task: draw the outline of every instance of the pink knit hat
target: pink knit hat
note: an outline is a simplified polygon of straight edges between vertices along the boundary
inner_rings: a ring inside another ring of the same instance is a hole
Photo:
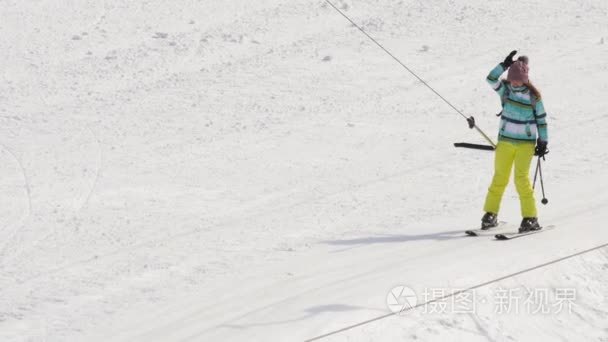
[[[526,62],[522,60],[516,60],[510,67],[508,71],[507,79],[509,82],[516,81],[522,82],[524,83],[528,83],[528,72],[529,68]]]

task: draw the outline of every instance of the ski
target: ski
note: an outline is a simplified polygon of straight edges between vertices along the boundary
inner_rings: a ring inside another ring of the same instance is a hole
[[[488,229],[484,229],[478,228],[480,229],[466,230],[465,233],[469,236],[490,236],[495,235],[497,230],[502,230],[500,229],[505,228],[507,222],[503,221],[499,221],[497,226]]]
[[[538,230],[535,230],[523,233],[515,232],[496,234],[495,237],[498,240],[510,240],[527,236],[543,232],[544,231],[550,230],[554,228],[556,226],[551,225],[546,227],[545,227]]]

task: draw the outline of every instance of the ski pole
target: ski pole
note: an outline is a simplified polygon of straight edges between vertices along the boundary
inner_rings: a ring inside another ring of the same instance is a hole
[[[541,201],[541,203],[545,205],[548,203],[548,199],[546,198],[545,193],[544,185],[542,171],[540,158],[539,156],[538,163],[539,175],[541,187],[543,198]]]
[[[536,179],[539,174],[540,178],[541,189],[543,197],[541,201],[542,204],[546,205],[548,202],[548,200],[545,195],[544,185],[542,173],[541,162],[541,158],[540,156],[538,157],[537,166],[535,172],[535,174],[533,184],[533,189],[535,189]]]

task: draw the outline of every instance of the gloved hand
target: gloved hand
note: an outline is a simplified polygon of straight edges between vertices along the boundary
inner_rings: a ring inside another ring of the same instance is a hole
[[[549,151],[547,147],[548,142],[539,139],[538,138],[537,143],[535,150],[535,156],[544,157]]]
[[[516,50],[513,50],[505,59],[502,63],[503,66],[505,70],[509,68],[514,62],[513,58],[517,52]]]

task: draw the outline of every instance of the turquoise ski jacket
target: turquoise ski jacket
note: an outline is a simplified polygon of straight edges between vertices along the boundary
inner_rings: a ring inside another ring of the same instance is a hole
[[[498,139],[519,142],[535,142],[537,138],[537,132],[541,140],[548,142],[547,115],[541,99],[536,99],[536,103],[534,109],[532,103],[531,96],[534,96],[528,87],[524,86],[518,87],[514,87],[508,82],[499,78],[506,71],[502,64],[498,64],[488,75],[487,80],[492,87],[504,101],[500,124]],[[505,91],[507,95],[505,98]]]

